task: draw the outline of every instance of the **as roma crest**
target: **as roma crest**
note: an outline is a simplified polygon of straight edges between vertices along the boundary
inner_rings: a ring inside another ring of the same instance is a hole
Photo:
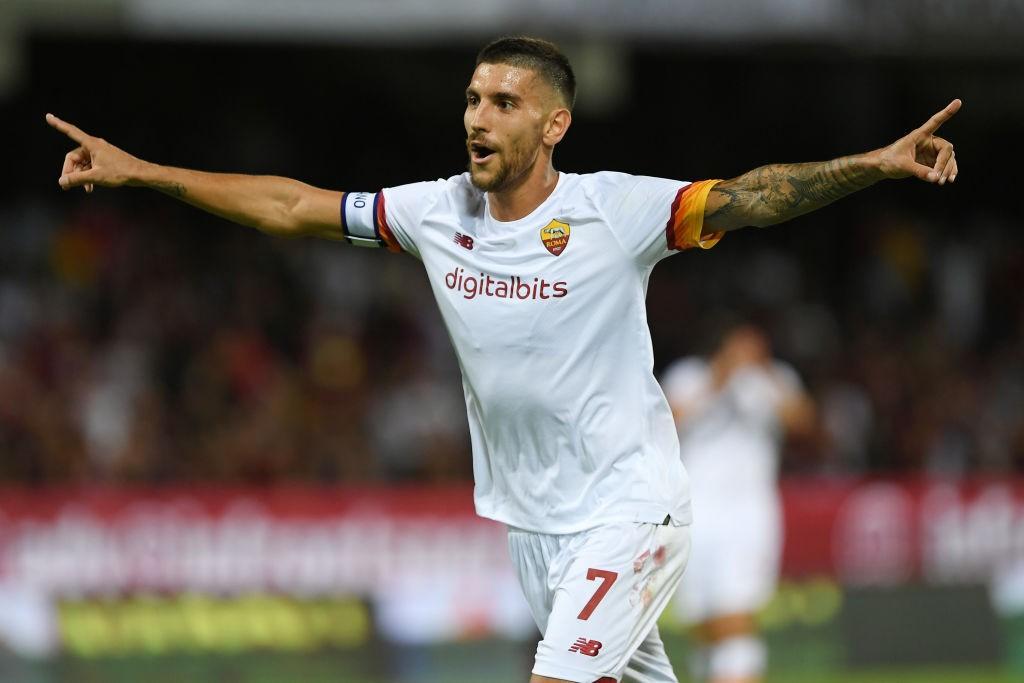
[[[556,220],[552,220],[549,224],[540,230],[540,237],[543,244],[546,249],[555,256],[560,255],[566,247],[569,240],[571,230],[569,224]]]

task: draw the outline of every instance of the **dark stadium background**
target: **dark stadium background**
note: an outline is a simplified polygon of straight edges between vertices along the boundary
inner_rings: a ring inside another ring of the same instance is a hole
[[[172,496],[250,496],[270,506],[281,486],[324,498],[366,495],[425,497],[467,497],[471,471],[456,365],[421,271],[412,258],[324,243],[270,239],[141,189],[61,193],[55,184],[68,142],[43,123],[49,111],[147,160],[202,169],[285,175],[331,189],[362,190],[455,174],[464,168],[462,93],[483,35],[417,41],[139,38],[111,28],[78,30],[66,23],[22,35],[19,77],[0,99],[5,159],[0,195],[0,511],[0,524],[76,503],[99,510],[120,495],[136,502]],[[816,160],[876,148],[902,135],[957,96],[965,106],[940,133],[955,142],[961,177],[943,189],[911,181],[882,184],[782,227],[731,234],[711,253],[678,255],[657,266],[647,303],[659,370],[677,356],[703,351],[716,326],[730,314],[747,315],[770,330],[778,354],[797,366],[823,411],[817,437],[788,445],[783,466],[788,491],[806,507],[806,493],[882,480],[904,488],[916,505],[934,481],[954,488],[968,502],[992,485],[1011,496],[1009,529],[1024,525],[1024,197],[1018,188],[1024,149],[1024,52],[1011,41],[961,40],[953,26],[912,44],[880,47],[805,35],[789,39],[604,40],[596,58],[583,34],[564,38],[584,89],[570,133],[554,157],[560,171],[609,170],[691,179],[730,177],[767,162]],[[780,597],[766,617],[775,680],[930,680],[1008,680],[1024,672],[1024,599],[1000,605],[981,569],[953,579],[913,573],[894,582],[849,581],[792,558]],[[279,652],[272,640],[234,650],[121,645],[91,650],[75,640],[34,656],[0,644],[0,679],[29,681],[164,680],[513,680],[531,661],[529,637],[467,632],[435,644],[393,640],[371,596],[327,593],[318,608],[365,610],[373,623],[366,635]],[[143,598],[121,588],[59,596],[61,628],[89,608],[106,614],[106,628],[141,599],[156,613],[180,608],[175,591],[142,590]],[[1020,584],[1024,534],[1010,531],[992,561],[1009,587]],[[681,675],[686,642],[678,625],[667,624]],[[268,593],[299,605],[310,598],[279,590]]]

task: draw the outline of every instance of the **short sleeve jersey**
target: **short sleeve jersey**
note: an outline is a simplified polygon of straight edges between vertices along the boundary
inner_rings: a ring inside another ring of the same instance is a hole
[[[775,360],[769,369],[751,366],[736,371],[720,391],[712,391],[712,372],[708,362],[700,358],[688,358],[676,362],[667,369],[662,384],[670,403],[696,406],[690,416],[681,421],[678,428],[682,460],[688,471],[705,491],[736,490],[745,484],[761,488],[773,488],[779,464],[779,448],[783,435],[778,412],[787,395],[802,390],[800,378],[792,366]]]
[[[681,524],[690,522],[688,486],[670,410],[653,372],[653,351],[644,308],[648,279],[655,262],[681,248],[712,246],[721,236],[701,237],[704,200],[713,182],[693,183],[607,172],[586,175],[560,174],[555,189],[542,204],[522,219],[501,223],[490,216],[487,194],[473,186],[467,173],[444,180],[387,188],[375,197],[375,228],[388,247],[407,251],[422,261],[460,363],[471,435],[477,513],[524,530],[554,534],[575,533],[601,524],[628,521],[662,523],[668,515]]]

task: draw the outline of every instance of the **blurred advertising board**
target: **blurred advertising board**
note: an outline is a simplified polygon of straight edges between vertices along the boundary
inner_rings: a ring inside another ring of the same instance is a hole
[[[470,487],[212,489],[206,487],[146,489],[0,489],[0,641],[20,653],[45,655],[61,649],[84,656],[127,652],[226,651],[253,647],[297,650],[361,645],[374,636],[405,643],[428,643],[488,636],[524,639],[536,632],[508,560],[503,526],[474,516]],[[1024,481],[998,480],[957,482],[817,479],[783,481],[787,540],[782,567],[789,580],[824,578],[848,586],[892,586],[913,582],[941,585],[988,583],[998,606],[1009,612],[1024,611]]]
[[[503,526],[474,516],[471,488],[329,488],[212,489],[199,487],[151,490],[108,489],[83,491],[8,489],[0,492],[0,605],[0,640],[21,653],[45,655],[62,648],[84,655],[175,649],[214,651],[250,646],[295,649],[358,644],[371,636],[371,622],[377,634],[396,642],[450,641],[484,635],[526,638],[534,628],[508,560]],[[328,633],[331,623],[342,635]]]
[[[932,585],[986,583],[1024,571],[1024,480],[994,478],[950,481],[921,480],[785,480],[782,485],[786,524],[786,543],[782,569],[786,576],[831,575],[845,585],[890,586],[917,579]]]

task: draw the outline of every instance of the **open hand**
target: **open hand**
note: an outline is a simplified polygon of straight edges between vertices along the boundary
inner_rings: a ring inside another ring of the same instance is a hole
[[[137,177],[144,162],[103,140],[89,135],[74,125],[60,119],[52,114],[46,114],[47,123],[80,145],[66,155],[59,180],[60,187],[65,190],[82,186],[91,193],[95,185],[114,187],[125,185]]]
[[[935,135],[939,127],[955,115],[962,105],[961,99],[954,99],[950,104],[934,115],[920,127],[888,146],[877,151],[880,169],[887,178],[902,178],[914,176],[927,182],[943,185],[946,181],[955,182],[958,171],[952,143]]]

